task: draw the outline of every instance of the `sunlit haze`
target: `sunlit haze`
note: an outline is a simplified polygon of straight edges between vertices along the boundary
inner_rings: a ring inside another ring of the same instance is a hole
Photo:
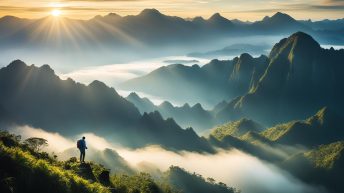
[[[60,16],[61,12],[60,10],[56,9],[55,9],[51,11],[51,14],[56,17],[59,16]]]

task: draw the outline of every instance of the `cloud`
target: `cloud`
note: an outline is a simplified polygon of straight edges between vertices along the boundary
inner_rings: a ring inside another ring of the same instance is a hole
[[[15,6],[0,6],[0,10],[3,11],[14,11],[33,12],[46,12],[50,11],[55,7],[33,7]],[[95,7],[76,6],[64,6],[58,8],[65,11],[93,11],[106,12],[110,12],[114,10],[113,8],[105,7],[99,7],[93,8]],[[118,11],[127,11],[129,10],[123,9],[115,9]]]
[[[43,130],[38,128],[34,128],[27,126],[16,126],[18,127],[14,127],[9,131],[11,132],[22,136],[22,140],[24,140],[31,137],[37,137],[46,139],[48,142],[48,147],[45,148],[45,151],[54,152],[60,152],[65,150],[74,146],[74,142],[71,140],[64,137],[57,133],[47,132]]]
[[[79,69],[78,70],[58,75],[65,79],[69,77],[79,82],[87,84],[91,83],[94,80],[101,78],[101,81],[105,82],[107,85],[116,86],[120,83],[124,82],[124,81],[144,75],[160,67],[169,65],[163,61],[168,60],[198,60],[200,65],[204,65],[210,61],[207,59],[196,58],[183,56],[169,56],[171,57],[156,58],[154,59],[135,61],[127,63],[114,64],[92,67],[87,67]],[[195,63],[188,63],[184,65],[192,65]]]
[[[313,5],[309,7],[313,9],[324,10],[344,10],[344,4],[342,5]]]
[[[344,9],[344,4],[333,5],[329,4],[313,4],[315,5],[307,4],[284,4],[283,6],[274,8],[266,8],[268,9],[263,8],[246,10],[226,11],[222,13],[267,13],[280,12],[299,11],[313,11],[326,10],[339,11]]]

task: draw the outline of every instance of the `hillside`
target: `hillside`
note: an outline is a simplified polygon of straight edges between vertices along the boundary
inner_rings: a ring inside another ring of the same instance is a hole
[[[340,140],[344,138],[344,130],[340,122],[344,119],[338,115],[330,109],[325,107],[321,109],[314,115],[305,120],[301,121],[293,121],[286,123],[277,125],[268,129],[262,132],[261,131],[261,135],[270,140],[278,143],[285,144],[293,145],[298,144],[310,147],[319,145],[326,144]]]
[[[134,191],[150,193],[168,193],[175,192],[166,184],[162,185],[157,183],[147,174],[141,173],[128,176],[128,175],[117,174],[110,177],[110,171],[106,169],[102,166],[92,162],[79,164],[74,156],[66,161],[58,161],[44,152],[38,152],[30,148],[21,142],[17,136],[1,131],[0,134],[0,159],[2,164],[0,166],[0,175],[1,181],[0,188],[1,192],[13,192],[26,193],[33,192],[42,193],[46,192],[59,193],[87,192],[98,193],[108,193],[112,192],[127,193]]]
[[[45,152],[41,152],[34,149],[21,140],[20,136],[14,135],[4,131],[0,131],[0,191],[4,193],[16,192],[21,193],[28,193],[32,192],[41,193],[50,192],[55,193],[72,193],[76,192],[95,193],[111,193],[109,192],[126,193],[138,192],[147,193],[168,193],[179,192],[192,193],[196,190],[213,191],[227,193],[233,193],[237,191],[223,183],[215,184],[215,181],[208,181],[197,175],[189,173],[174,166],[161,177],[154,179],[147,173],[126,173],[109,170],[103,166],[94,162],[79,163],[74,156],[65,161],[61,161]]]
[[[328,144],[319,146],[306,152],[298,154],[285,161],[281,163],[281,167],[286,169],[296,176],[309,183],[318,184],[325,186],[328,191],[331,193],[343,192],[344,188],[341,178],[343,172],[344,164],[344,155],[343,157],[344,149],[344,141],[338,141]]]
[[[197,174],[192,174],[185,170],[177,166],[171,166],[167,172],[165,172],[165,178],[171,186],[176,188],[182,191],[182,192],[193,193],[207,193],[211,192],[222,193],[237,193],[241,192],[235,189],[236,188],[229,187],[225,184],[221,182],[216,182],[214,179],[210,178],[204,179],[201,175]]]
[[[238,137],[238,138],[242,136],[248,132],[259,132],[263,130],[264,129],[260,124],[248,119],[247,119],[244,118],[237,121],[230,122],[213,128],[210,135],[211,135],[219,140],[220,140],[229,135],[231,136]]]
[[[24,125],[29,125],[38,128],[61,133],[63,135],[75,135],[87,132],[92,132],[130,147],[140,147],[153,144],[158,144],[173,149],[182,149],[196,151],[212,151],[212,149],[206,142],[191,130],[184,130],[171,119],[167,120],[163,119],[158,113],[153,113],[141,115],[136,107],[118,94],[114,89],[107,86],[103,83],[99,81],[94,81],[87,86],[76,82],[71,79],[61,80],[48,65],[37,67],[33,65],[29,66],[21,61],[17,60],[0,70],[0,92],[3,93],[0,97],[0,104],[7,117],[0,117],[0,123],[7,127],[13,124]],[[184,138],[184,141],[179,141],[180,138]]]

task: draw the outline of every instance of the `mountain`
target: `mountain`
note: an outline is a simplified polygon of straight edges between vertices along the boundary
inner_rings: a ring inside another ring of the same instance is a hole
[[[190,102],[190,103],[199,102],[203,104],[208,104],[212,105],[216,104],[220,101],[229,99],[245,93],[249,90],[252,85],[255,85],[261,75],[269,62],[267,57],[263,55],[257,58],[254,58],[248,54],[243,54],[231,60],[213,60],[207,64],[201,67],[197,65],[189,66],[185,66],[181,64],[175,64],[159,68],[144,76],[132,79],[121,84],[120,87],[127,90],[133,90],[140,91],[154,95],[163,96],[164,98]]]
[[[280,161],[284,160],[284,156],[278,152],[284,152],[284,150],[278,147],[260,134],[265,128],[255,121],[244,118],[242,119],[214,127],[216,128],[211,129],[207,138],[209,142],[213,145],[217,147],[222,148],[227,150],[232,148],[241,150],[252,155],[264,160],[272,162]],[[274,150],[274,148],[279,149],[279,151]]]
[[[263,130],[264,129],[260,124],[248,119],[247,119],[244,118],[237,121],[230,122],[213,128],[210,135],[220,140],[229,135],[236,137],[238,137],[238,138],[250,131],[255,132],[259,132]]]
[[[342,192],[344,188],[343,184],[341,180],[341,176],[344,171],[343,169],[344,167],[344,141],[339,141],[319,146],[305,152],[297,154],[281,163],[279,166],[287,170],[304,181],[312,184],[316,184],[324,186],[328,192],[333,193]]]
[[[150,112],[157,111],[161,113],[162,117],[166,119],[169,118],[173,118],[178,124],[185,128],[190,127],[194,128],[197,132],[201,132],[212,127],[215,123],[214,117],[212,116],[212,112],[206,110],[198,103],[191,107],[191,106],[187,103],[180,107],[174,106],[170,103],[166,101],[157,106],[152,103],[148,98],[141,98],[134,92],[129,94],[126,98],[128,101],[133,103],[140,111],[142,115],[145,112]]]
[[[214,117],[213,117],[211,112],[204,109],[203,108],[200,103],[198,103],[193,106],[188,105],[187,103],[180,107],[175,107],[165,103],[161,103],[163,104],[159,105],[157,110],[162,113],[163,117],[170,117],[174,118],[177,122],[179,124],[186,127],[192,127],[199,132],[201,132],[212,127],[215,122]]]
[[[314,29],[315,30],[338,30],[343,28],[344,22],[344,18],[340,19],[332,20],[327,19],[318,21],[307,20],[301,21],[300,22]]]
[[[137,107],[141,114],[143,114],[145,112],[152,112],[156,110],[156,106],[147,98],[140,98],[135,92],[131,92],[125,99],[132,103]]]
[[[35,65],[28,66],[22,61],[16,60],[0,70],[0,89],[2,94],[0,97],[1,106],[7,111],[18,124],[26,124],[47,129],[53,131],[58,131],[64,134],[75,134],[79,132],[82,127],[82,131],[90,131],[95,128],[104,128],[111,126],[117,126],[127,127],[129,122],[134,122],[140,118],[140,114],[136,107],[117,94],[117,92],[112,88],[107,87],[104,83],[98,81],[94,81],[87,86],[75,82],[71,79],[61,80],[47,64],[37,68]],[[105,131],[100,129],[99,132]]]
[[[317,35],[316,30],[334,30],[333,25],[323,25],[319,28],[319,22],[310,22],[298,21],[286,14],[278,12],[271,17],[267,16],[260,21],[252,22],[242,22],[238,20],[230,20],[222,16],[218,13],[213,14],[208,20],[201,17],[197,17],[191,20],[181,18],[181,17],[165,15],[156,9],[144,9],[137,15],[130,15],[122,17],[115,13],[110,13],[104,16],[96,16],[89,20],[80,20],[65,18],[55,18],[51,16],[37,19],[25,19],[12,16],[5,16],[0,19],[0,32],[2,32],[0,38],[1,43],[5,42],[12,46],[29,46],[25,43],[32,43],[31,47],[46,45],[52,46],[51,43],[58,41],[54,48],[58,47],[68,49],[77,45],[82,45],[88,47],[99,45],[112,48],[121,46],[126,48],[140,46],[153,46],[162,45],[165,43],[186,45],[186,43],[196,43],[201,40],[205,41],[214,38],[227,37],[240,35],[281,34],[288,34],[293,32],[302,30]],[[69,44],[65,47],[62,43],[67,43],[72,39],[76,44]],[[341,20],[329,22],[342,26]],[[59,29],[55,31],[50,29]]]
[[[296,31],[302,31],[311,32],[312,30],[311,28],[305,25],[286,14],[285,13],[277,12],[277,13],[270,17],[268,16],[264,17],[263,20],[252,23],[252,25],[248,27],[251,30],[255,30],[259,33],[265,33],[263,34],[269,33],[273,33],[275,34],[288,32],[286,33],[292,33]]]
[[[341,63],[344,58],[344,50],[324,49],[310,36],[302,32],[298,32],[282,40],[274,46],[269,55],[269,63],[264,73],[250,90],[248,93],[234,99],[224,108],[218,114],[218,116],[229,117],[236,119],[242,117],[247,117],[268,125],[295,119],[305,118],[322,107],[327,106],[339,113],[344,106],[342,99],[343,95],[344,83],[342,74],[344,67]]]
[[[197,17],[193,19],[186,19],[179,17],[166,15],[155,9],[146,9],[137,15],[120,16],[115,13],[110,13],[104,16],[96,16],[88,20],[81,20],[51,16],[35,19],[27,19],[10,16],[0,17],[0,43],[1,63],[6,64],[14,59],[20,53],[25,60],[40,62],[71,64],[63,67],[75,69],[75,65],[84,66],[86,62],[99,65],[117,62],[126,62],[146,58],[185,54],[195,50],[203,52],[222,43],[228,39],[241,38],[264,35],[288,35],[297,31],[304,31],[309,33],[325,44],[340,44],[344,42],[342,35],[343,27],[342,23],[337,23],[338,29],[331,26],[313,29],[311,24],[306,24],[301,21],[297,21],[290,16],[282,13],[277,13],[271,17],[265,17],[263,20],[251,23],[244,23],[228,19],[216,13],[208,19]],[[95,50],[102,50],[96,53]]]
[[[229,19],[225,18],[218,13],[216,13],[212,15],[207,21],[209,27],[216,29],[219,31],[226,31],[235,30],[234,27],[236,27]]]
[[[226,149],[231,148],[236,148],[258,157],[262,159],[276,163],[284,162],[286,158],[289,159],[296,154],[304,153],[321,145],[333,143],[344,139],[344,131],[341,125],[343,118],[335,112],[325,106],[314,115],[304,120],[296,120],[276,125],[267,129],[265,129],[257,123],[251,120],[243,119],[218,126],[211,130],[208,138],[209,142],[215,146]],[[326,155],[324,158],[332,157]]]
[[[144,113],[138,123],[139,127],[136,127],[133,138],[126,139],[131,143],[140,146],[140,144],[160,144],[170,149],[175,150],[180,150],[182,149],[190,151],[194,151],[203,152],[201,151],[210,152],[215,152],[206,139],[202,137],[200,138],[192,128],[183,129],[171,118],[164,120],[159,112],[155,111],[150,113]],[[146,132],[150,130],[152,132]]]
[[[344,130],[341,125],[343,118],[332,111],[329,108],[325,107],[320,110],[314,115],[303,121],[294,121],[282,124],[277,125],[266,130],[261,133],[261,135],[270,140],[278,143],[283,144],[293,145],[298,144],[310,147],[331,143],[340,140],[344,139]]]
[[[17,60],[0,70],[0,105],[10,118],[0,117],[1,123],[7,124],[7,128],[13,124],[28,125],[46,130],[60,133],[63,135],[75,135],[87,132],[92,132],[131,147],[141,147],[146,145],[157,144],[173,149],[183,149],[193,151],[212,151],[211,147],[191,129],[184,130],[171,119],[164,120],[158,112],[141,115],[137,108],[131,103],[117,94],[115,90],[98,81],[94,81],[87,86],[73,81],[73,79],[61,80],[47,64],[37,68],[35,65],[28,66],[22,61]],[[180,142],[179,139],[185,139]]]

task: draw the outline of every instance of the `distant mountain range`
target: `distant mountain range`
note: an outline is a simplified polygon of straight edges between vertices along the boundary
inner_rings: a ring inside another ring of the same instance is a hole
[[[324,49],[310,36],[302,32],[296,32],[288,38],[283,39],[273,47],[268,57],[263,55],[255,59],[247,53],[231,60],[214,60],[201,67],[194,65],[190,67],[179,64],[162,67],[144,76],[127,81],[121,85],[125,89],[141,91],[165,97],[170,97],[185,101],[198,101],[205,104],[215,104],[221,101],[229,101],[216,106],[215,119],[221,123],[246,117],[257,121],[265,125],[269,125],[290,120],[305,118],[324,106],[328,106],[338,112],[344,107],[343,98],[344,81],[342,74],[344,67],[341,63],[344,59],[344,50]]]
[[[154,9],[146,9],[137,15],[121,16],[113,13],[103,16],[97,16],[88,20],[79,20],[52,16],[36,19],[27,19],[10,16],[0,17],[0,50],[7,51],[4,57],[13,56],[5,60],[13,60],[15,55],[11,50],[18,52],[36,61],[43,57],[52,57],[54,61],[61,61],[65,63],[82,65],[86,62],[101,64],[130,60],[152,56],[156,57],[175,54],[185,54],[202,47],[204,51],[209,50],[203,47],[209,44],[214,46],[229,39],[266,35],[288,35],[297,31],[304,31],[315,37],[323,44],[344,44],[343,31],[344,27],[341,20],[327,20],[322,23],[309,21],[298,21],[286,14],[279,12],[270,17],[266,16],[261,21],[251,22],[243,22],[234,19],[230,20],[217,13],[206,19],[199,17],[191,19],[185,19],[178,17],[165,15]]]
[[[165,118],[172,118],[180,125],[185,128],[192,127],[196,131],[200,133],[212,127],[216,122],[211,111],[205,110],[199,103],[193,106],[191,106],[187,103],[180,107],[173,106],[172,104],[167,101],[164,102],[159,105],[155,105],[147,98],[143,98],[139,97],[136,93],[132,93],[125,98],[134,104],[139,110],[141,114],[147,112],[151,112],[158,111]]]
[[[74,45],[63,46],[66,43],[72,39],[80,45],[84,45],[101,44],[111,46],[122,45],[132,46],[138,43],[147,43],[155,45],[175,42],[182,43],[180,42],[189,43],[207,37],[229,36],[235,34],[239,35],[282,34],[289,34],[298,31],[304,31],[321,36],[316,30],[336,30],[344,28],[342,20],[326,20],[321,22],[303,21],[298,21],[286,14],[278,12],[270,17],[266,16],[260,21],[249,23],[236,20],[230,20],[216,13],[208,19],[197,17],[189,20],[174,16],[168,16],[161,13],[155,9],[146,9],[137,15],[131,15],[123,17],[113,13],[103,16],[96,16],[89,20],[79,20],[64,18],[55,19],[51,16],[38,19],[24,19],[11,16],[5,16],[0,19],[0,39],[1,43],[9,43],[1,46],[20,46],[27,43],[36,44],[38,45],[57,41],[61,45],[57,45],[66,48]],[[60,28],[60,30],[51,30],[55,28]],[[54,37],[50,39],[45,39],[49,37]]]
[[[140,91],[163,97],[169,100],[175,99],[192,103],[196,101],[208,105],[214,105],[223,100],[227,100],[243,94],[249,91],[250,87],[254,86],[264,71],[269,61],[267,57],[263,55],[257,58],[254,58],[248,54],[243,54],[231,60],[227,60],[221,61],[216,59],[201,67],[197,65],[189,66],[185,66],[181,64],[175,64],[159,68],[144,76],[132,79],[121,84],[120,88],[127,90],[131,90]]]
[[[21,61],[17,60],[0,70],[0,105],[2,108],[2,114],[7,115],[0,117],[1,125],[13,126],[11,124],[28,125],[50,131],[58,132],[64,135],[74,135],[86,132],[92,132],[131,147],[140,147],[152,144],[158,144],[173,149],[181,149],[197,151],[213,151],[205,139],[201,138],[190,128],[185,130],[176,124],[173,119],[164,120],[158,112],[145,113],[141,115],[137,108],[131,103],[117,94],[115,90],[98,81],[93,82],[87,86],[73,81],[73,79],[61,80],[48,65],[37,67],[33,65],[29,66]]]

